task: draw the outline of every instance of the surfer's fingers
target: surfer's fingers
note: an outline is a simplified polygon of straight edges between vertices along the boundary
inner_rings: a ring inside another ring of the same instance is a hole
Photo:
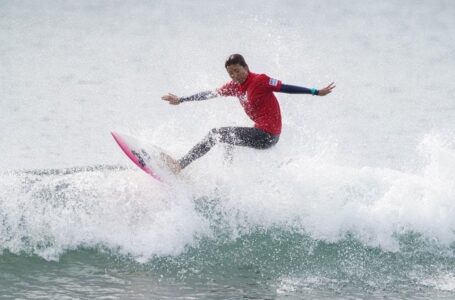
[[[175,101],[179,99],[180,98],[176,95],[171,93],[169,93],[167,97],[168,100],[171,101]]]
[[[173,95],[175,94],[168,93],[168,95],[165,95],[161,97],[161,99],[167,101],[171,101],[179,98],[177,97],[179,96]]]

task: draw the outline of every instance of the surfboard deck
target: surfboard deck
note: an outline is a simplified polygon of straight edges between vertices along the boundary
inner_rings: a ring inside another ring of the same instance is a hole
[[[163,150],[156,146],[150,145],[145,146],[141,141],[131,136],[116,132],[111,132],[114,139],[123,151],[133,163],[145,172],[150,175],[155,179],[161,182],[165,182],[165,178],[173,174],[166,166],[164,162],[161,159],[161,152],[167,155]]]

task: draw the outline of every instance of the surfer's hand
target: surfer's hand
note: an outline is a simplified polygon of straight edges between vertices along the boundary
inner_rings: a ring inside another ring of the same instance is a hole
[[[332,91],[336,86],[335,87],[334,82],[333,82],[328,85],[328,86],[324,88],[319,90],[318,93],[319,96],[324,96],[332,92]]]
[[[165,95],[161,97],[162,100],[167,101],[172,105],[176,105],[180,104],[180,98],[174,94],[168,93],[168,95]]]

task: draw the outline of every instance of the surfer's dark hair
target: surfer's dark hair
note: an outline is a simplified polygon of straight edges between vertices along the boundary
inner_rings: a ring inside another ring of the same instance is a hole
[[[231,54],[227,59],[225,63],[225,68],[226,68],[231,65],[238,64],[242,66],[247,68],[248,66],[243,56],[239,54]]]

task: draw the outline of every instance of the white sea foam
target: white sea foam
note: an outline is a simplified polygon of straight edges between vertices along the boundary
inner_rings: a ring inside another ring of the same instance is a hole
[[[445,291],[454,291],[455,289],[455,277],[453,273],[448,273],[440,275],[436,278],[433,277],[422,280],[421,281],[422,284],[428,286],[432,287],[438,290]]]
[[[220,172],[218,166],[213,169],[212,173],[206,169],[200,172],[198,180],[206,183],[208,190],[203,190],[199,193],[209,193],[210,187],[218,185],[224,191],[218,193],[227,195],[222,204],[225,212],[229,214],[234,227],[249,228],[252,224],[268,227],[276,225],[295,226],[316,238],[329,241],[336,241],[345,237],[347,233],[353,234],[369,245],[382,247],[387,250],[397,250],[398,244],[397,235],[412,232],[420,234],[425,238],[448,246],[454,242],[455,184],[453,176],[455,159],[455,150],[433,137],[426,137],[420,147],[427,157],[427,164],[420,173],[408,173],[386,168],[373,168],[369,167],[355,168],[326,162],[322,159],[303,155],[289,160],[277,161],[272,152],[254,154],[252,150],[238,150],[240,158],[230,167]]]
[[[2,250],[33,252],[47,258],[55,258],[67,249],[102,246],[143,260],[158,255],[176,255],[182,253],[186,246],[196,245],[199,237],[212,237],[211,220],[215,216],[203,216],[192,200],[217,201],[216,212],[220,213],[232,238],[250,232],[256,228],[280,228],[305,233],[319,240],[334,242],[344,239],[347,234],[353,235],[367,245],[393,251],[399,250],[397,235],[413,232],[438,245],[447,246],[454,243],[455,183],[451,175],[455,164],[455,151],[432,137],[426,137],[421,148],[428,156],[427,165],[420,174],[411,174],[384,168],[354,168],[326,163],[319,158],[303,156],[290,160],[276,160],[273,151],[256,153],[249,149],[238,149],[232,165],[223,167],[217,156],[222,156],[222,147],[216,147],[209,158],[218,161],[204,168],[193,166],[192,177],[180,183],[180,187],[170,188],[156,182],[147,175],[132,170],[81,172],[63,175],[2,174],[0,205],[2,213]]]
[[[195,213],[191,202],[175,193],[167,187],[152,180],[145,174],[126,171],[104,173],[100,171],[96,172],[52,176],[48,175],[12,174],[2,176],[2,195],[0,199],[0,211],[2,212],[1,237],[2,250],[8,250],[14,253],[34,253],[49,259],[55,259],[66,250],[82,247],[103,247],[131,255],[141,261],[155,255],[175,255],[181,253],[185,246],[194,244],[194,232],[204,232],[205,222]]]
[[[229,80],[222,64],[226,56],[235,52],[243,53],[253,71],[266,73],[289,84],[320,87],[334,80],[338,84],[335,92],[326,98],[279,94],[283,117],[283,132],[278,146],[266,151],[236,149],[233,165],[224,165],[222,147],[218,147],[183,172],[190,182],[180,190],[168,191],[152,182],[144,175],[130,170],[89,172],[41,177],[24,173],[2,174],[0,183],[1,247],[14,252],[29,251],[54,259],[66,249],[99,245],[144,259],[157,255],[175,255],[197,242],[197,236],[211,236],[210,222],[197,211],[193,199],[218,199],[217,207],[234,236],[259,227],[279,226],[301,231],[321,240],[337,241],[351,233],[366,244],[390,250],[398,250],[397,235],[411,231],[442,245],[453,244],[455,226],[454,147],[452,138],[455,128],[454,91],[452,81],[455,76],[454,41],[446,38],[453,35],[455,8],[451,1],[406,3],[349,1],[340,6],[311,1],[282,4],[264,3],[235,1],[235,5],[220,2],[138,1],[123,3],[112,1],[90,2],[3,1],[0,5],[0,114],[2,170],[58,168],[104,164],[131,165],[108,133],[113,130],[125,132],[161,146],[176,156],[183,155],[213,127],[251,124],[235,99],[221,99],[175,106],[166,105],[158,98],[168,92],[185,95],[216,87]]]

